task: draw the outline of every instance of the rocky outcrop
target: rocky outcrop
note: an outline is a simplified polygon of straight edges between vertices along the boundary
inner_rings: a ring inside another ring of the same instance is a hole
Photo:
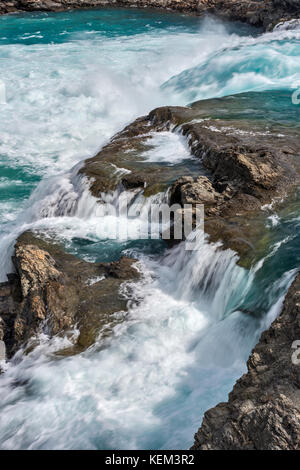
[[[299,1],[297,0],[272,0],[274,7],[283,8],[281,7],[291,10],[289,11],[297,10],[299,7]]]
[[[50,336],[65,333],[77,324],[80,333],[75,346],[71,352],[80,351],[90,346],[95,340],[101,329],[108,328],[122,318],[113,315],[118,312],[125,312],[127,308],[127,301],[120,293],[120,286],[126,281],[137,279],[139,275],[133,259],[123,257],[119,262],[105,263],[89,263],[79,259],[72,255],[65,252],[59,245],[47,241],[27,231],[17,239],[13,260],[16,270],[15,274],[8,275],[8,282],[0,284],[0,341],[5,342],[7,357],[10,357],[31,338],[41,331],[45,332]]]
[[[206,2],[204,0],[204,4],[210,4],[210,11],[229,20],[232,20],[246,22],[254,26],[262,27],[266,30],[271,30],[279,21],[287,21],[293,18],[300,16],[300,6],[297,0],[232,0],[215,0]],[[206,5],[204,7],[205,10]]]
[[[276,201],[287,196],[299,181],[299,171],[298,158],[300,151],[298,140],[298,128],[288,127],[280,120],[276,100],[289,100],[290,96],[281,92],[271,92],[265,95],[265,103],[261,102],[260,93],[243,94],[219,99],[203,101],[194,104],[189,108],[161,108],[151,113],[150,118],[157,128],[167,122],[174,126],[179,125],[182,133],[186,137],[193,154],[202,161],[204,176],[178,179],[171,187],[171,202],[183,205],[187,203],[204,204],[205,214],[205,230],[213,241],[222,240],[224,248],[231,248],[240,254],[242,265],[249,266],[255,258],[260,258],[266,247],[261,243],[265,220],[261,207],[271,202],[276,205]],[[255,121],[251,115],[252,105],[261,108],[261,115]],[[272,123],[264,118],[269,114],[276,117],[276,121]],[[298,112],[295,106],[295,120]]]
[[[58,11],[77,8],[97,8],[110,6],[117,7],[143,7],[160,8],[194,13],[199,15],[208,14],[214,14],[229,20],[241,21],[246,22],[252,25],[270,29],[277,23],[281,21],[286,21],[300,16],[300,6],[298,0],[189,0],[89,0],[9,0],[0,4],[0,14],[2,14],[18,11]]]
[[[242,265],[249,266],[253,261],[253,257],[260,255],[258,245],[261,241],[264,222],[263,217],[258,217],[261,206],[286,195],[299,181],[299,170],[298,159],[300,148],[297,129],[291,128],[278,121],[273,125],[260,117],[254,121],[250,111],[255,102],[261,110],[262,116],[272,113],[277,115],[278,111],[267,104],[271,98],[276,104],[276,97],[283,99],[283,92],[270,92],[263,104],[258,93],[244,94],[218,99],[197,102],[189,107],[165,107],[156,109],[147,116],[140,118],[117,135],[94,157],[86,161],[80,171],[89,180],[92,194],[97,198],[101,198],[103,193],[114,190],[118,187],[142,192],[147,196],[170,188],[170,204],[204,204],[205,214],[205,231],[209,234],[212,241],[222,240],[224,248],[231,248],[239,253]],[[143,156],[149,142],[149,138],[153,133],[168,130],[182,133],[199,164],[191,166],[185,163],[161,165],[147,162]],[[228,115],[233,116],[229,121]],[[290,99],[287,93],[286,100]]]
[[[243,129],[243,121],[229,122],[221,119],[216,121],[208,120],[197,123],[182,124],[182,133],[187,137],[191,149],[194,155],[200,158],[204,168],[208,171],[208,176],[180,179],[173,183],[171,190],[171,203],[188,204],[204,204],[205,214],[205,230],[210,236],[212,241],[222,240],[224,248],[230,248],[238,252],[240,256],[245,258],[245,264],[252,262],[253,245],[260,237],[262,227],[260,223],[251,224],[251,218],[256,216],[262,205],[270,203],[273,199],[287,195],[289,188],[293,187],[299,179],[299,174],[296,170],[297,164],[295,157],[299,154],[300,150],[294,138],[285,140],[279,137],[268,135],[263,132],[252,132],[250,127]]]
[[[194,169],[187,169],[185,164],[169,165],[162,165],[151,162],[147,162],[143,155],[151,146],[151,133],[169,129],[169,122],[160,123],[158,127],[153,121],[150,115],[138,119],[119,133],[94,157],[86,160],[79,173],[85,176],[90,182],[90,192],[97,198],[101,198],[102,193],[116,190],[120,185],[123,189],[144,191],[143,192],[146,197],[161,191],[165,191],[173,182],[183,174],[191,176],[197,174]]]
[[[208,177],[204,176],[199,176],[195,178],[186,176],[178,179],[173,185],[171,189],[171,203],[179,203],[182,207],[186,204],[204,204],[208,213],[210,207],[214,207],[218,202],[219,200],[223,200],[221,193],[217,192],[214,187],[212,181]]]
[[[300,153],[300,147],[297,128],[291,128],[277,121],[273,128],[265,119],[252,120],[251,109],[257,99],[263,117],[269,113],[276,114],[276,110],[261,102],[259,92],[195,103],[189,107],[165,107],[156,109],[147,116],[138,119],[118,134],[94,157],[87,160],[79,171],[90,183],[90,191],[99,200],[104,193],[120,188],[143,193],[145,197],[169,189],[170,204],[205,204],[205,230],[213,241],[221,240],[225,248],[230,247],[239,253],[241,265],[250,264],[258,251],[264,218],[259,218],[261,204],[270,203],[274,197],[282,197],[297,184],[299,177],[298,157]],[[0,285],[0,340],[5,342],[8,358],[42,328],[52,336],[66,331],[77,324],[81,332],[76,347],[79,350],[91,346],[101,328],[114,321],[113,313],[126,310],[126,302],[118,293],[122,282],[135,278],[138,274],[132,266],[133,261],[123,257],[118,263],[98,264],[87,263],[63,251],[59,246],[27,233],[19,238],[15,248],[14,264],[17,272],[8,276],[8,282]],[[144,153],[149,147],[153,133],[167,130],[180,132],[185,138],[197,163],[157,164],[144,159]],[[278,94],[270,91],[270,96],[264,95],[266,104],[271,98],[276,104]],[[282,92],[278,92],[282,103]]]
[[[221,403],[214,408],[206,412],[201,427],[195,436],[194,450],[300,450],[300,349],[293,349],[294,341],[300,340],[300,276],[299,274],[287,293],[281,314],[273,323],[268,331],[263,333],[258,344],[254,349],[247,363],[248,372],[239,379],[231,392],[227,403]]]

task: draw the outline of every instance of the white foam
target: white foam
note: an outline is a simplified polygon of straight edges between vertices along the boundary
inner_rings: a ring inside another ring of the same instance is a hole
[[[180,134],[172,132],[161,132],[157,133],[153,133],[149,139],[145,141],[145,144],[150,146],[151,148],[142,154],[142,155],[148,162],[167,163],[172,165],[183,162],[184,160],[191,159],[192,157],[185,138],[180,135]]]
[[[173,77],[164,84],[163,88],[166,93],[180,102],[184,98],[187,103],[198,100],[225,96],[238,93],[253,91],[259,91],[277,89],[293,89],[300,80],[300,68],[298,59],[299,53],[299,47],[300,29],[294,30],[276,30],[270,33],[263,34],[258,37],[240,37],[236,35],[226,35],[221,38],[216,35],[216,41],[213,49],[207,48],[207,56],[203,55],[197,65]]]
[[[300,20],[298,19],[294,19],[287,21],[278,23],[274,28],[273,31],[287,31],[300,29]]]
[[[105,276],[98,276],[93,278],[92,278],[87,281],[86,284],[90,286],[91,285],[93,285],[99,282],[100,282],[105,279]]]

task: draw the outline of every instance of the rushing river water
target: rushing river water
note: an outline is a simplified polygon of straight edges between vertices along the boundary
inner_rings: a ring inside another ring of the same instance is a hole
[[[27,449],[95,449],[188,448],[206,410],[226,398],[236,379],[245,371],[247,357],[262,332],[279,313],[283,298],[300,262],[299,235],[300,214],[298,199],[275,214],[271,208],[266,209],[267,254],[249,270],[238,267],[235,253],[201,241],[197,251],[187,252],[182,244],[168,251],[162,241],[109,240],[112,218],[103,218],[100,228],[94,201],[83,191],[79,206],[70,210],[79,190],[73,167],[83,159],[94,154],[113,134],[135,118],[148,112],[156,106],[168,104],[185,105],[194,100],[252,91],[273,90],[288,90],[300,84],[300,31],[278,31],[261,35],[244,25],[233,25],[176,14],[148,11],[107,9],[99,11],[79,11],[55,14],[24,14],[0,17],[0,77],[6,88],[6,104],[0,104],[0,241],[1,279],[11,269],[10,258],[15,238],[27,228],[51,229],[70,251],[91,261],[107,261],[118,258],[121,253],[134,254],[139,260],[145,278],[132,288],[139,303],[131,307],[126,321],[116,327],[109,339],[101,340],[87,352],[63,359],[54,355],[55,351],[69,345],[68,339],[40,337],[40,345],[27,356],[16,355],[0,379],[0,448]],[[156,137],[146,157],[151,162],[169,162],[176,153],[177,162],[193,161],[185,142],[177,135],[166,132]],[[273,122],[277,119],[287,126],[298,126],[297,115],[288,92],[282,95],[275,111],[271,106],[265,118]],[[253,117],[259,114],[257,102],[253,102]]]

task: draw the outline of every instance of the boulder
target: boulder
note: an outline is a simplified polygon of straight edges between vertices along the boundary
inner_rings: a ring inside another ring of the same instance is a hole
[[[173,184],[171,188],[170,199],[171,204],[177,203],[183,206],[185,204],[203,204],[209,206],[217,203],[221,196],[214,188],[211,181],[205,176],[200,176],[195,178],[191,177],[184,177],[180,178]]]
[[[64,251],[58,244],[47,241],[30,232],[26,232],[18,238],[13,259],[16,270],[16,274],[9,275],[8,282],[0,284],[0,340],[5,342],[8,357],[10,357],[30,339],[42,331],[51,336],[65,333],[77,325],[80,332],[74,351],[80,351],[92,345],[101,329],[114,324],[117,318],[114,314],[118,312],[127,312],[127,300],[120,292],[120,287],[124,282],[138,279],[139,273],[135,266],[135,260],[124,257],[117,262],[107,263],[88,263]]]

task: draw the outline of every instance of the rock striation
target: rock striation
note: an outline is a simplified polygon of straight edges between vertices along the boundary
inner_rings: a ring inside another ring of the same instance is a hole
[[[298,0],[89,0],[9,0],[0,2],[0,14],[4,14],[19,11],[59,11],[78,8],[124,7],[137,7],[141,8],[150,7],[193,13],[198,15],[211,14],[217,15],[225,19],[230,20],[246,22],[252,25],[269,29],[275,26],[279,21],[287,21],[300,16],[300,6]]]
[[[80,332],[74,348],[71,352],[81,351],[92,345],[102,329],[111,327],[123,318],[127,309],[127,300],[120,292],[120,287],[124,282],[138,279],[139,273],[135,266],[135,260],[124,257],[117,262],[105,263],[89,263],[65,252],[59,245],[45,240],[30,232],[26,232],[19,237],[15,246],[14,262],[16,273],[8,275],[8,282],[0,284],[0,336],[2,357],[5,343],[6,354],[9,358],[32,337],[42,331],[50,336],[65,333],[76,325]],[[124,313],[123,317],[120,312]]]
[[[205,413],[202,425],[196,434],[193,450],[300,450],[300,360],[295,361],[297,350],[292,349],[294,341],[300,340],[300,275],[298,275],[289,290],[285,300],[281,314],[273,323],[268,331],[263,333],[258,344],[254,349],[247,363],[248,372],[239,379],[230,394],[228,402],[219,404]]]

